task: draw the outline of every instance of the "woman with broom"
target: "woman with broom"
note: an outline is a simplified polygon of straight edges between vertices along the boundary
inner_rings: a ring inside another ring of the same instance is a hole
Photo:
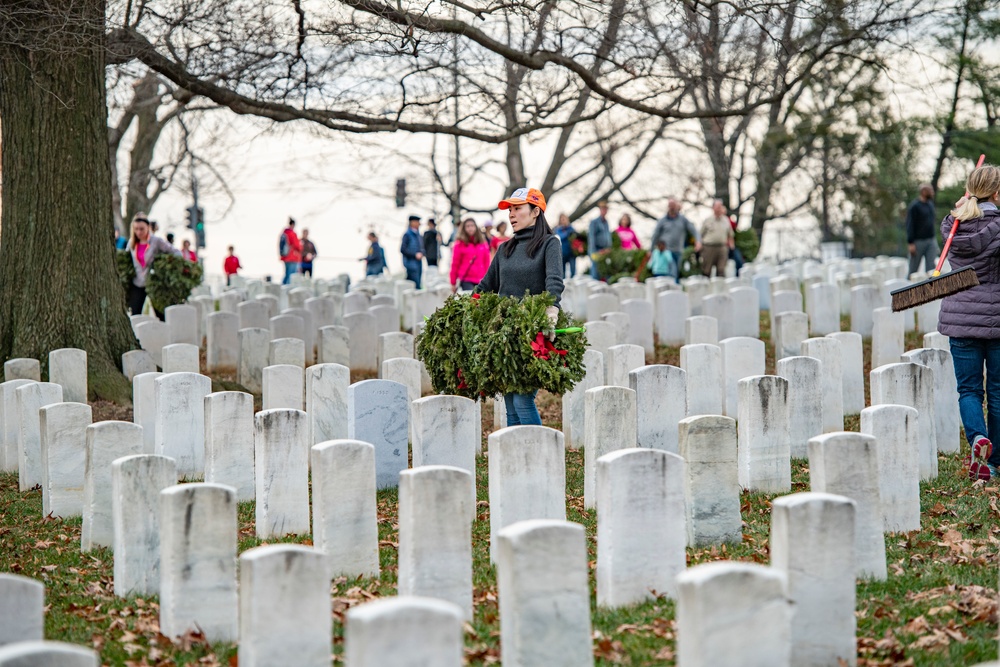
[[[971,480],[987,480],[1000,473],[1000,450],[994,450],[992,442],[1000,438],[1000,210],[1000,167],[989,165],[976,168],[967,179],[967,195],[956,203],[956,209],[941,222],[941,230],[946,239],[954,224],[958,223],[948,259],[953,271],[972,267],[977,274],[979,285],[944,298],[941,305],[938,330],[949,338],[959,395],[959,411],[971,452],[967,460],[968,474]],[[983,410],[984,388],[984,366],[986,376],[985,391],[988,415],[988,427]]]
[[[535,295],[547,292],[555,298],[555,305],[545,310],[549,320],[549,337],[553,339],[563,286],[561,242],[551,231],[544,214],[546,206],[544,195],[536,189],[519,188],[497,205],[499,209],[508,211],[509,221],[514,233],[512,237],[499,247],[485,275],[476,288],[476,292],[495,292],[502,296],[522,297],[526,294]],[[537,391],[525,394],[508,393],[504,395],[508,426],[542,424],[535,402]]]

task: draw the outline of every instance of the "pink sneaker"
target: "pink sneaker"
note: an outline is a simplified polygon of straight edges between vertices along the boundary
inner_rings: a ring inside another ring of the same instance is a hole
[[[991,441],[984,437],[979,437],[971,446],[970,456],[967,460],[967,465],[969,478],[974,481],[981,480],[989,480],[991,476],[987,461],[992,452],[992,446]]]

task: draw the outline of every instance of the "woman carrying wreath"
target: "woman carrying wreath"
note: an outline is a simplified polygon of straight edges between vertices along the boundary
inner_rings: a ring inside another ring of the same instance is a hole
[[[555,305],[545,309],[549,322],[549,338],[554,339],[558,308],[563,290],[562,255],[560,239],[551,231],[544,214],[546,205],[544,195],[536,189],[519,188],[497,205],[500,210],[508,210],[509,221],[514,233],[497,251],[485,275],[476,287],[476,292],[493,292],[503,296],[522,297],[526,294],[535,295],[547,292],[555,298]],[[508,425],[542,425],[535,401],[537,390],[526,394],[509,393],[504,395]]]
[[[131,234],[126,248],[131,253],[136,276],[132,281],[128,293],[128,304],[132,315],[140,315],[146,298],[146,283],[154,257],[159,253],[167,253],[181,256],[181,251],[175,248],[165,240],[153,234],[149,221],[145,213],[139,212],[133,218],[131,225]],[[158,318],[163,319],[163,313],[157,313]]]

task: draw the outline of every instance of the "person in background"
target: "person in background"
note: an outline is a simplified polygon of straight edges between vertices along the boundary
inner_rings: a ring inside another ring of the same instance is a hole
[[[606,200],[601,200],[597,203],[599,215],[590,221],[588,228],[588,254],[591,260],[591,275],[596,279],[600,277],[597,268],[598,254],[601,250],[610,249],[612,244],[609,224],[607,219],[608,209],[608,204]]]
[[[180,251],[169,244],[163,239],[154,235],[145,213],[139,212],[134,217],[131,224],[131,234],[127,247],[132,256],[133,264],[136,273],[127,295],[129,309],[133,315],[141,314],[146,297],[146,283],[151,266],[156,255],[161,253],[168,254],[180,255]],[[163,319],[163,313],[157,313],[157,316]]]
[[[924,183],[919,186],[919,197],[911,202],[907,210],[906,221],[906,230],[909,258],[909,274],[917,273],[922,259],[924,262],[924,271],[929,272],[935,268],[938,255],[938,249],[935,225],[936,221],[936,212],[934,202],[934,189],[930,184]]]
[[[702,248],[700,235],[693,223],[685,216],[680,213],[681,208],[680,204],[676,199],[671,197],[668,201],[668,207],[667,214],[658,220],[651,241],[651,246],[656,247],[661,240],[665,242],[668,251],[672,255],[675,281],[679,282],[681,262],[686,241],[689,236],[693,237],[695,251],[700,252]]]
[[[560,299],[564,289],[560,243],[549,227],[544,214],[546,205],[544,195],[536,189],[518,188],[510,197],[498,203],[498,209],[509,210],[509,220],[515,234],[495,255],[485,275],[476,288],[476,292],[492,292],[504,296],[523,297],[526,293],[535,295],[547,292],[554,297],[554,305],[546,309],[549,340],[554,339]],[[531,393],[509,393],[504,396],[508,426],[542,424],[535,400],[537,390]]]
[[[427,228],[423,234],[423,240],[426,262],[428,266],[433,266],[437,267],[440,256],[440,248],[443,244],[442,236],[436,227],[436,222],[434,218],[429,218],[426,224]]]
[[[301,243],[294,229],[296,223],[294,219],[289,217],[287,226],[283,231],[279,241],[279,252],[281,261],[284,263],[285,272],[282,284],[286,285],[290,284],[292,275],[298,271],[299,262],[301,261],[301,252],[302,248]]]
[[[490,264],[490,249],[482,233],[473,218],[466,218],[458,234],[453,248],[450,275],[450,281],[453,293],[460,289],[468,291],[473,290],[483,278]]]
[[[737,220],[735,216],[730,215],[729,218],[730,225],[734,235],[734,242],[729,251],[728,258],[734,260],[736,275],[738,276],[745,262],[739,247],[735,243],[735,236],[738,226]]]
[[[493,221],[488,219],[483,224],[482,229],[484,237],[488,245],[492,248],[492,241],[494,234],[494,225]]]
[[[383,248],[379,244],[377,235],[373,232],[369,232],[367,236],[370,243],[367,256],[358,261],[366,261],[366,276],[374,276],[381,275],[386,269],[385,257]]]
[[[622,215],[618,227],[615,232],[619,237],[621,241],[621,246],[623,250],[628,250],[641,249],[641,244],[638,237],[632,229],[632,223],[630,215],[626,213]]]
[[[561,244],[561,248],[563,263],[563,272],[564,276],[574,277],[576,274],[576,258],[571,246],[571,239],[575,232],[570,222],[569,216],[564,213],[559,215],[557,227],[552,231],[559,237]]]
[[[715,199],[713,203],[712,214],[703,222],[701,230],[702,256],[702,274],[710,278],[712,269],[716,268],[716,276],[724,278],[729,249],[734,247],[734,234],[724,204],[721,199]]]
[[[406,271],[406,279],[414,282],[417,289],[421,289],[422,267],[422,261],[424,257],[423,240],[419,232],[420,216],[410,215],[408,219],[409,227],[403,236],[400,248],[403,259],[403,264]]]
[[[128,238],[124,236],[123,237],[116,226],[114,230],[115,238],[115,248],[118,250],[125,250],[127,246],[128,242]]]
[[[175,238],[173,233],[167,233],[165,236],[165,241],[166,239],[167,243],[173,246],[175,245],[174,240]]]
[[[491,259],[496,253],[496,252],[500,245],[507,241],[506,230],[509,224],[505,221],[499,221],[496,226],[496,234],[489,240]]]
[[[197,254],[191,247],[191,242],[185,239],[182,243],[181,256],[186,260],[193,262],[197,262],[198,260]]]
[[[226,283],[228,287],[231,283],[232,276],[236,275],[238,271],[242,267],[238,258],[234,253],[234,246],[231,245],[227,247],[228,254],[224,261],[224,272],[226,276]]]
[[[313,273],[313,262],[318,253],[314,244],[309,238],[309,230],[303,228],[301,238],[301,260],[299,266],[299,272],[303,274],[312,277]]]
[[[648,263],[651,274],[655,277],[675,277],[676,271],[673,265],[673,254],[667,249],[667,245],[665,240],[661,238],[657,242],[649,257]]]
[[[980,285],[942,298],[937,330],[948,337],[958,391],[958,409],[971,452],[966,460],[967,474],[972,481],[988,480],[1000,474],[1000,450],[994,445],[1000,438],[1000,270],[1000,166],[986,165],[972,171],[966,182],[967,196],[957,201],[955,210],[941,221],[940,230],[945,238],[949,235],[953,226],[959,222],[949,255],[951,270],[974,268]],[[984,394],[988,418],[984,419]]]

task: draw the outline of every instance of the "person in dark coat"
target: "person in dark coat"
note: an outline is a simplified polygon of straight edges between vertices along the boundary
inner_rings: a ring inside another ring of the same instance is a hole
[[[410,226],[403,236],[400,248],[400,252],[403,258],[403,263],[406,273],[406,279],[414,282],[417,289],[421,289],[422,263],[425,253],[422,236],[419,232],[420,216],[411,215],[408,222]]]
[[[990,165],[976,168],[968,177],[966,188],[969,195],[956,202],[956,209],[941,222],[941,231],[946,239],[957,220],[958,225],[948,258],[953,270],[974,267],[980,285],[944,298],[941,303],[938,330],[949,338],[959,396],[959,411],[971,452],[966,461],[970,480],[987,480],[999,473],[1000,453],[991,444],[1000,437],[1000,209],[1000,167]],[[983,412],[984,392],[987,401],[988,425]]]
[[[425,260],[428,266],[438,266],[440,251],[439,249],[443,244],[442,236],[436,227],[436,222],[434,218],[429,218],[427,222],[427,228],[423,233],[423,241],[425,253]]]

